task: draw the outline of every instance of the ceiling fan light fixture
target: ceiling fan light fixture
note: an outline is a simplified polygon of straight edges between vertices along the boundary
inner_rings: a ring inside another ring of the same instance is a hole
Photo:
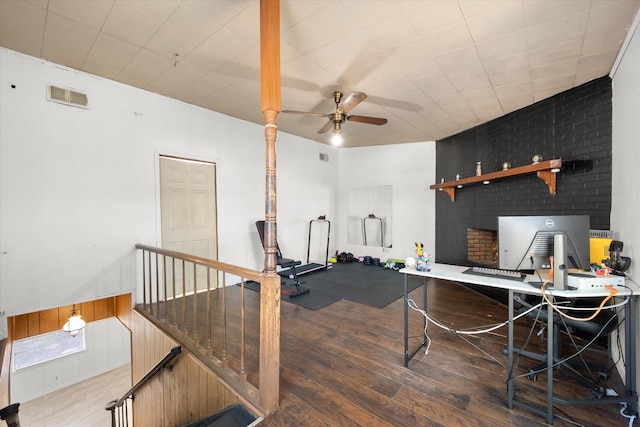
[[[340,121],[335,121],[334,123],[334,127],[333,134],[331,138],[332,145],[339,146],[342,144],[343,140],[342,138],[341,123]]]

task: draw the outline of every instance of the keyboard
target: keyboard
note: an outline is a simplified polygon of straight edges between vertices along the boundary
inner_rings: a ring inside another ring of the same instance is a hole
[[[525,274],[517,271],[500,269],[485,267],[476,267],[478,266],[470,268],[465,271],[467,273],[479,275],[504,279],[509,279],[521,281],[527,276]]]

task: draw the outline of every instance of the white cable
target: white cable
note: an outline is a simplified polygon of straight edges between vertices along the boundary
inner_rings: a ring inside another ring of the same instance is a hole
[[[504,326],[508,324],[510,320],[507,320],[499,324],[497,324],[489,328],[482,330],[459,330],[448,327],[428,315],[425,310],[419,308],[415,302],[411,299],[407,299],[407,304],[410,308],[421,313],[427,320],[432,322],[437,326],[447,331],[462,335],[474,335],[491,332]],[[513,318],[513,322],[514,321],[543,306],[546,303],[539,303]]]
[[[629,422],[628,427],[632,427],[633,424],[635,420],[636,416],[635,414],[629,415],[627,415],[623,412],[626,410],[627,406],[627,402],[621,402],[622,407],[620,410],[620,414],[625,418],[629,419]]]

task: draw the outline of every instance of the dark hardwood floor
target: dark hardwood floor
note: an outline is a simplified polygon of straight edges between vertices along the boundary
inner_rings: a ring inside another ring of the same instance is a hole
[[[261,426],[525,426],[547,425],[544,417],[519,408],[508,410],[506,393],[507,361],[502,351],[506,343],[507,326],[490,333],[467,337],[468,343],[457,335],[430,323],[427,330],[432,342],[427,355],[423,349],[411,360],[408,368],[403,367],[403,300],[399,299],[382,309],[342,300],[316,311],[309,310],[293,304],[284,298],[281,305],[281,365],[280,408],[261,422]],[[431,316],[451,328],[462,329],[498,323],[508,318],[506,306],[463,285],[445,281],[430,281],[428,287],[428,311]],[[620,414],[621,405],[567,406],[556,404],[554,426],[596,426],[627,425],[629,421]],[[566,370],[556,370],[555,390],[565,398],[589,398],[593,387]],[[515,380],[516,399],[545,406],[547,374],[540,374],[536,382],[524,377]],[[421,313],[410,311],[411,349],[419,345],[422,327]],[[531,320],[521,319],[516,324],[516,345],[524,343],[532,328]],[[245,290],[248,319],[257,312],[258,293]],[[521,356],[517,361],[514,375],[526,374],[536,361]],[[623,386],[617,373],[613,369],[607,385],[622,394]],[[539,328],[534,328],[528,348],[540,348]],[[227,287],[230,304],[240,293],[240,286]],[[409,295],[420,305],[422,299],[422,290],[418,289]],[[603,355],[587,353],[588,359],[603,359]],[[248,360],[249,372],[256,367],[256,361]],[[249,333],[249,345],[258,338]]]

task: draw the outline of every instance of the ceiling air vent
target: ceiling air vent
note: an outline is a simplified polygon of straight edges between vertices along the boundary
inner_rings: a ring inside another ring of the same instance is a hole
[[[71,106],[87,109],[89,109],[89,105],[88,96],[84,93],[70,89],[49,85],[47,88],[47,100]]]

